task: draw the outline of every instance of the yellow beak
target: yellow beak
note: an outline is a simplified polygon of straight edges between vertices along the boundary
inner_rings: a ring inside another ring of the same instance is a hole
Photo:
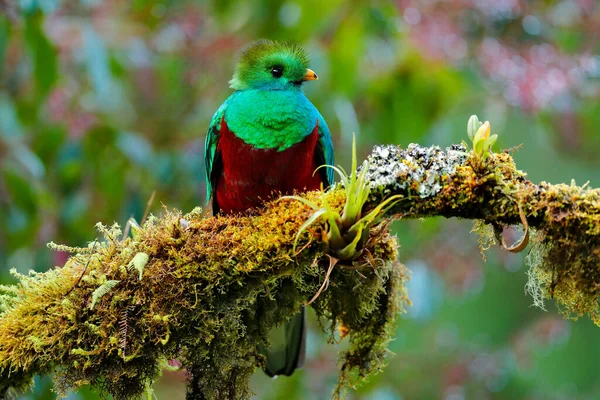
[[[303,78],[304,81],[315,80],[319,79],[318,78],[316,73],[310,69],[307,69],[305,74]]]

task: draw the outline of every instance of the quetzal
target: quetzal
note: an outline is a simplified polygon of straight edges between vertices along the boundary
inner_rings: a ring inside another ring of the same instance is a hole
[[[281,194],[290,194],[295,190],[314,190],[333,184],[333,170],[327,168],[315,169],[324,164],[333,165],[333,146],[330,132],[325,121],[317,109],[302,92],[303,82],[317,79],[317,75],[308,68],[308,57],[302,47],[296,44],[259,40],[249,45],[242,53],[229,86],[235,90],[218,109],[212,118],[206,139],[205,152],[207,194],[214,213],[229,214],[240,212],[259,206],[265,201]],[[260,350],[266,357],[266,372],[269,376],[290,375],[304,363],[305,335],[305,311],[303,307],[301,312],[290,320],[285,327],[276,328],[269,336],[271,343],[270,348]]]

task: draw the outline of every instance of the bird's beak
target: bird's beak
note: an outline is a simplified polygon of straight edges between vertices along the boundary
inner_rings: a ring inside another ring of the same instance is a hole
[[[318,79],[317,74],[313,71],[311,69],[307,69],[305,74],[303,78],[303,81],[316,80]]]

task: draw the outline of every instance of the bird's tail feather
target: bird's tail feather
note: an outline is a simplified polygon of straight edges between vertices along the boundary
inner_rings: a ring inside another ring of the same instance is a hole
[[[260,352],[266,356],[266,360],[265,373],[272,377],[280,375],[290,376],[296,369],[302,367],[305,359],[306,341],[306,314],[305,307],[302,307],[301,311],[283,326],[275,329],[271,332],[270,336],[272,344],[269,348],[260,347]]]

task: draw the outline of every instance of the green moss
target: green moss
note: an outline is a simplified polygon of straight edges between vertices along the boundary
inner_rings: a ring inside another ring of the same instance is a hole
[[[481,254],[484,261],[486,260],[485,252],[493,246],[497,244],[494,230],[491,224],[487,224],[482,220],[475,220],[471,232],[478,234],[478,241]]]
[[[300,246],[307,245],[299,254],[293,252],[295,234],[312,211],[297,201],[272,202],[262,215],[206,218],[196,211],[183,217],[178,211],[168,212],[160,218],[153,217],[133,232],[133,237],[122,240],[119,226],[97,226],[105,241],[92,243],[84,249],[68,248],[75,253],[64,266],[40,274],[18,275],[19,285],[2,288],[0,330],[0,393],[5,394],[10,387],[25,391],[33,375],[54,372],[55,385],[60,397],[86,383],[119,400],[141,395],[159,374],[165,359],[178,359],[190,373],[190,398],[248,398],[251,394],[247,379],[265,361],[256,348],[257,343],[267,343],[270,329],[288,320],[315,294],[323,280],[327,263],[318,241],[319,224],[301,236]],[[363,257],[350,266],[336,268],[331,277],[329,288],[322,293],[314,304],[317,314],[330,320],[332,330],[341,322],[350,329],[350,349],[343,356],[342,384],[350,383],[349,374],[353,369],[363,376],[382,367],[396,314],[404,297],[402,286],[405,272],[396,260],[396,242],[383,224],[371,229],[371,235],[365,246],[371,258]],[[325,195],[330,206],[340,210],[345,200],[343,191],[337,190]],[[321,192],[305,194],[312,202],[321,203]]]
[[[473,197],[479,197],[482,210],[477,213],[481,220],[474,228],[482,234],[482,248],[488,247],[493,241],[493,232],[501,230],[502,226],[520,223],[519,206],[523,210],[529,226],[533,227],[532,246],[526,259],[529,265],[527,291],[534,298],[534,304],[544,308],[544,299],[555,299],[564,316],[575,319],[587,315],[600,326],[600,190],[577,186],[573,183],[553,185],[545,182],[536,185],[525,179],[526,174],[516,169],[512,158],[506,151],[489,158],[483,170],[476,171],[467,166],[459,168],[453,182],[461,186],[447,185],[447,191],[454,190],[464,194],[454,207],[463,209],[462,216],[469,216],[463,211],[477,203]],[[448,204],[448,198],[440,199],[438,204]]]
[[[536,233],[528,259],[530,263],[529,282],[526,289],[533,295],[535,304],[543,306],[543,299],[554,298],[565,316],[575,318],[586,315],[600,326],[600,190],[564,184],[553,185],[545,182],[537,185],[526,179],[526,174],[517,169],[509,151],[494,153],[482,147],[477,155],[463,146],[452,146],[443,151],[435,146],[427,148],[412,144],[405,150],[393,145],[376,147],[370,157],[369,180],[372,184],[371,201],[378,202],[389,195],[404,195],[406,201],[398,201],[390,212],[408,218],[440,216],[466,218],[478,221],[473,229],[480,234],[481,249],[489,247],[504,226],[523,224],[521,213],[525,218],[530,231]]]
[[[535,206],[544,217],[544,222],[538,229],[534,246],[529,261],[530,267],[528,288],[535,294],[536,302],[540,303],[542,298],[555,298],[564,316],[575,318],[587,315],[598,325],[600,325],[600,244],[600,191],[596,189],[586,189],[571,185],[550,185],[542,182]]]

